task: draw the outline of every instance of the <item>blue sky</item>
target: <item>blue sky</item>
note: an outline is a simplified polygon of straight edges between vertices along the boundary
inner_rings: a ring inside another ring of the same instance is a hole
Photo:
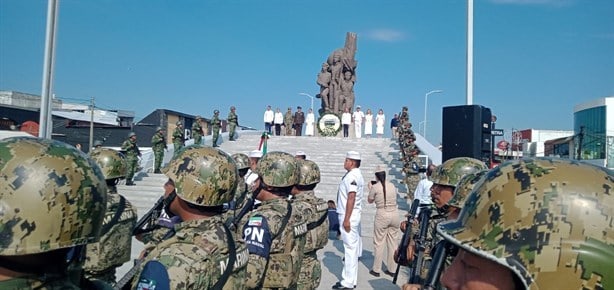
[[[321,64],[333,50],[343,46],[346,32],[350,31],[358,33],[356,103],[371,110],[383,109],[388,119],[404,105],[408,106],[415,130],[424,117],[424,96],[428,91],[439,89],[444,93],[429,95],[427,138],[437,145],[441,140],[441,107],[465,104],[466,0],[382,0],[378,1],[300,0],[105,1],[60,0],[54,91],[58,98],[88,100],[93,96],[100,108],[134,110],[138,120],[159,107],[211,117],[213,110],[218,108],[225,117],[231,104],[236,106],[240,124],[262,128],[262,115],[266,105],[283,108],[310,105],[310,98],[298,94],[302,92],[314,95],[320,91],[315,82]],[[572,130],[573,105],[614,94],[614,0],[474,0],[474,103],[489,107],[498,118],[497,128]],[[0,0],[0,90],[12,90],[35,94],[41,94],[47,2],[40,0]]]

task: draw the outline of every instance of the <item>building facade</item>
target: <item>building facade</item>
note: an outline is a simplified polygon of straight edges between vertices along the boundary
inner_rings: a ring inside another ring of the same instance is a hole
[[[573,159],[585,160],[591,163],[610,168],[614,168],[614,96],[594,100],[574,106],[574,125],[575,145],[572,152]]]

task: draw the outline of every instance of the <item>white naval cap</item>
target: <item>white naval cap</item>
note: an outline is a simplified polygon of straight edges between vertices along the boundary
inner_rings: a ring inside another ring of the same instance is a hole
[[[348,151],[346,154],[346,158],[356,160],[361,160],[360,153],[356,151]]]
[[[377,165],[375,170],[376,174],[378,172],[386,172],[386,166],[384,165]]]
[[[262,151],[258,150],[254,150],[248,153],[250,154],[248,156],[251,158],[261,158],[263,156]]]

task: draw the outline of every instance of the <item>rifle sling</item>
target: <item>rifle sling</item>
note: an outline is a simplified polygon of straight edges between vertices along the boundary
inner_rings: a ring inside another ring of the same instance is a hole
[[[307,224],[307,228],[308,230],[312,230],[316,228],[322,224],[326,219],[328,215],[326,211],[317,221],[313,222]]]
[[[119,219],[126,206],[126,200],[122,195],[118,195],[120,196],[120,201],[118,205],[118,207],[112,219],[106,224],[104,224],[101,230],[101,235],[106,234],[111,228],[111,227],[115,225]]]
[[[218,281],[213,285],[212,289],[217,290],[222,290],[233,270],[236,259],[236,245],[234,239],[230,230],[225,223],[223,227],[225,231],[228,242],[229,250],[229,259],[228,264],[226,268]]]

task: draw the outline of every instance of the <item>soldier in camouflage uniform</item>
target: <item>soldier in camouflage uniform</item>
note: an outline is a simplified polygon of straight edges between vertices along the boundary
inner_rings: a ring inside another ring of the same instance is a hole
[[[235,112],[236,108],[234,106],[230,106],[230,111],[227,118],[228,126],[229,137],[229,141],[235,141],[236,139],[236,128],[238,125],[238,117]]]
[[[234,153],[232,157],[237,167],[239,175],[239,179],[237,183],[237,190],[229,209],[234,209],[239,210],[245,206],[248,200],[248,196],[247,186],[244,179],[246,174],[250,167],[249,162],[249,158],[246,154],[240,153]]]
[[[161,173],[160,169],[164,158],[164,152],[167,148],[167,144],[165,135],[163,127],[156,127],[156,133],[152,137],[151,141],[154,154],[154,173]]]
[[[291,154],[280,152],[268,152],[258,163],[256,172],[259,176],[252,189],[253,196],[262,202],[261,206],[253,210],[246,219],[246,223],[243,226],[243,237],[247,244],[250,253],[246,286],[250,289],[296,289],[304,250],[307,227],[306,219],[301,212],[293,207],[287,197],[298,180],[299,173],[296,160]]]
[[[314,189],[320,181],[320,171],[318,165],[312,160],[297,160],[299,168],[299,180],[292,191],[293,197],[293,209],[303,213],[308,219],[306,241],[298,283],[298,289],[313,290],[319,286],[321,278],[321,264],[317,257],[316,251],[323,248],[327,244],[328,238],[328,205],[326,200],[315,196]]]
[[[221,122],[219,118],[219,110],[215,109],[217,110],[214,110],[214,114],[212,120],[211,119],[212,133],[212,147],[218,147],[218,140],[221,126]]]
[[[101,288],[84,280],[80,281],[69,276],[68,271],[81,272],[84,245],[98,241],[107,199],[107,190],[102,172],[94,162],[73,146],[57,141],[28,137],[12,137],[0,141],[0,261],[0,273],[4,276],[0,280],[0,289],[92,289]]]
[[[487,289],[567,289],[614,289],[614,226],[612,222],[614,210],[614,176],[612,170],[573,160],[552,158],[524,158],[520,160],[504,163],[488,172],[478,183],[468,196],[457,220],[442,223],[437,229],[437,233],[459,250],[452,264],[442,275],[441,283],[450,289]]]
[[[171,193],[169,207],[170,211],[181,218],[182,222],[175,226],[175,235],[157,244],[147,255],[133,285],[133,289],[244,289],[247,262],[249,255],[244,243],[225,224],[224,213],[224,204],[232,200],[235,190],[238,176],[235,164],[229,155],[218,149],[196,145],[191,145],[180,151],[163,170],[166,175],[175,182],[175,194]]]
[[[285,136],[291,136],[293,135],[293,131],[294,119],[292,112],[292,108],[291,110],[290,106],[284,116]]]
[[[185,138],[184,133],[183,124],[180,120],[176,123],[176,127],[172,135],[172,141],[174,146],[174,150],[175,154],[185,145]]]
[[[88,244],[86,250],[86,258],[84,266],[85,274],[85,278],[100,280],[110,284],[115,283],[116,279],[115,275],[116,269],[126,262],[130,260],[131,244],[131,234],[137,219],[137,215],[136,211],[128,200],[117,192],[117,183],[120,179],[125,177],[126,167],[126,163],[123,157],[120,153],[112,149],[102,148],[93,151],[90,157],[98,164],[105,178],[108,191],[107,207],[100,235],[100,240],[96,243]]]
[[[201,145],[202,142],[203,130],[201,123],[202,121],[202,117],[197,115],[195,120],[192,124],[191,130],[193,139],[194,139],[194,144]]]
[[[141,154],[137,144],[137,138],[136,133],[132,132],[129,134],[129,138],[122,143],[121,149],[125,151],[126,161],[127,161],[126,184],[129,186],[134,185],[133,178],[138,166],[139,156],[140,158]]]
[[[465,175],[476,173],[487,169],[486,165],[482,162],[476,159],[467,157],[457,157],[446,161],[435,169],[431,177],[433,184],[431,188],[431,195],[433,203],[432,207],[434,207],[429,218],[428,228],[424,243],[426,249],[424,261],[423,265],[417,265],[421,268],[420,274],[421,278],[425,278],[428,273],[431,258],[430,253],[431,247],[436,245],[440,238],[436,234],[435,229],[439,223],[446,220],[448,215],[453,209],[448,204],[454,194],[456,186]],[[414,258],[417,235],[420,231],[419,224],[416,223],[412,225],[412,233],[416,233],[408,245],[407,252],[408,262],[412,262]],[[405,231],[406,221],[402,223],[401,229]]]

